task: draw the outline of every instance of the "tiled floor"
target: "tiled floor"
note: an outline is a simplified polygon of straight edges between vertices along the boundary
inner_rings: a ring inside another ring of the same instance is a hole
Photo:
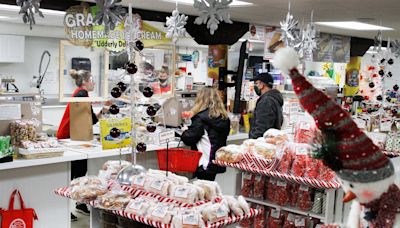
[[[90,216],[84,215],[80,213],[76,212],[73,212],[74,215],[78,217],[78,220],[73,222],[71,222],[71,228],[89,228],[90,226]]]

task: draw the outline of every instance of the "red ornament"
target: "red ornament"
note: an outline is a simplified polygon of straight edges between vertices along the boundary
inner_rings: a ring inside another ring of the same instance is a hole
[[[374,66],[369,66],[368,69],[368,71],[372,71],[376,69],[375,68]]]
[[[366,100],[369,100],[369,96],[364,96],[365,101]]]
[[[378,75],[376,73],[372,75],[373,78],[378,77]]]

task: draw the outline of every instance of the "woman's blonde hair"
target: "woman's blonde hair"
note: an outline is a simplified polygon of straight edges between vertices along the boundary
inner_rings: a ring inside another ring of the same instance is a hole
[[[224,119],[228,119],[228,114],[223,102],[216,89],[212,87],[204,87],[204,88],[200,90],[197,96],[194,107],[193,106],[192,111],[193,115],[199,114],[198,113],[207,109],[209,110],[209,117],[212,118],[216,118],[220,117]]]

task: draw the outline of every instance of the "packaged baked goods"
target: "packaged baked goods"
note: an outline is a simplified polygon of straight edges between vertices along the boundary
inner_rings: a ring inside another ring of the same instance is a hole
[[[250,212],[250,206],[244,198],[243,196],[239,196],[238,198],[238,202],[240,206],[243,210],[245,214],[249,214]]]
[[[22,142],[25,141],[31,141],[35,142],[38,136],[34,122],[30,120],[15,120],[10,123],[10,131],[11,141],[12,145],[17,146],[17,147],[22,146]]]
[[[129,202],[131,199],[131,197],[129,193],[125,192],[121,189],[119,185],[115,184],[114,184],[111,189],[110,191],[105,194],[98,197],[97,200],[98,206],[103,209],[112,210],[124,210],[126,206]]]
[[[145,180],[144,190],[161,195],[162,196],[168,196],[169,188],[171,184],[171,183],[168,179],[164,178],[157,178],[147,177]]]
[[[185,185],[172,185],[172,187],[170,189],[169,197],[178,201],[185,203],[191,204],[195,203],[198,198],[199,198],[198,195],[197,188],[191,185],[187,184]]]
[[[99,178],[100,177],[92,176],[84,176],[86,177],[82,177],[72,180],[70,185],[71,187],[71,198],[78,201],[89,201],[94,200],[99,196],[104,195],[108,190],[106,181]]]
[[[281,228],[283,224],[284,215],[280,210],[272,209],[269,212],[268,218],[267,221],[267,227],[270,228]]]
[[[297,206],[300,210],[307,211],[311,210],[313,205],[314,193],[313,195],[314,189],[310,188],[311,187],[301,185],[299,188],[298,193],[297,202]]]
[[[223,221],[229,217],[229,208],[227,208],[225,204],[219,203],[215,203],[217,204],[212,204],[206,207],[202,210],[203,219],[211,223],[220,222],[218,221]]]
[[[274,158],[276,151],[276,145],[275,145],[260,141],[258,141],[255,143],[254,150],[255,154],[256,154],[260,156],[265,159],[270,159]]]
[[[170,204],[162,203],[158,203],[153,206],[154,207],[149,208],[146,218],[153,221],[158,222],[165,224],[170,224],[171,220],[172,220],[173,212],[174,207]]]
[[[221,203],[225,204],[225,206],[229,208],[232,213],[236,216],[243,216],[244,214],[244,212],[241,206],[238,201],[234,197],[230,196],[224,196],[222,201]]]
[[[259,175],[253,175],[254,181],[254,188],[253,197],[257,199],[262,199],[264,198],[265,184],[265,178],[263,176]]]
[[[254,176],[250,173],[243,173],[243,178],[242,182],[241,195],[243,195],[245,197],[253,197],[254,181]]]
[[[260,214],[256,217],[254,219],[254,228],[265,228],[266,224],[266,209],[265,207],[261,205],[257,205],[256,208],[256,210],[260,211]]]
[[[126,214],[127,213],[134,214],[138,216],[142,216],[142,217],[146,216],[146,214],[149,208],[153,206],[157,203],[154,199],[147,197],[139,197],[135,199],[131,199],[125,209]]]
[[[175,228],[201,228],[205,227],[205,224],[203,220],[200,212],[194,209],[181,209],[177,211],[176,215],[173,216],[172,223],[172,227]]]
[[[147,173],[146,172],[147,176],[149,176],[154,177],[159,179],[164,178],[166,178],[175,184],[184,184],[189,182],[188,178],[183,176],[180,176],[170,172],[169,171],[167,176],[167,171],[157,170],[149,169]]]
[[[122,161],[116,160],[111,160],[104,163],[103,168],[103,170],[105,170],[111,173],[111,178],[114,179],[115,179],[118,173],[123,169],[133,164],[131,162],[120,160]]]
[[[132,187],[139,189],[143,189],[145,188],[146,176],[145,174],[139,174],[141,175],[137,175],[133,177],[132,182]]]
[[[204,201],[205,199],[205,192],[203,188],[199,186],[192,184],[190,185],[197,189],[197,201]]]
[[[220,187],[217,182],[212,181],[200,180],[196,180],[198,181],[194,181],[193,184],[203,188],[205,194],[204,195],[205,200],[213,200],[218,197],[222,195],[222,193]]]
[[[266,131],[263,136],[265,138],[265,142],[276,145],[279,145],[284,143],[288,140],[288,136],[283,132],[279,130],[275,129],[270,129]]]
[[[240,162],[243,158],[243,150],[241,146],[235,145],[228,145],[228,146],[220,148],[216,153],[216,160],[231,163],[235,163]]]

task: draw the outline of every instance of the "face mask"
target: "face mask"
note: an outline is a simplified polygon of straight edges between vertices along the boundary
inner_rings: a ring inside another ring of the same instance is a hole
[[[257,87],[259,86],[254,86],[255,93],[259,96],[261,95],[261,90]]]
[[[160,79],[158,80],[162,83],[165,83],[168,79]]]

